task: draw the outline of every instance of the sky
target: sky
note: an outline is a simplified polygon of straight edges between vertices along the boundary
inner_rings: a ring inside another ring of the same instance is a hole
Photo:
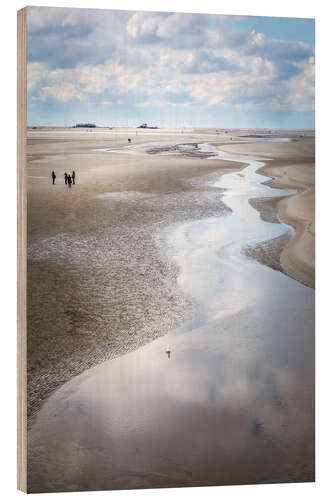
[[[147,12],[38,7],[28,7],[28,125],[43,125],[66,126],[81,122],[93,122],[101,126],[137,126],[143,122],[161,127],[275,128],[298,129],[314,129],[315,57],[315,21],[310,19]]]

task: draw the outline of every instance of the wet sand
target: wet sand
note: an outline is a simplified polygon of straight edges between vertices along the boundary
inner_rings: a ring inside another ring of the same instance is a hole
[[[313,302],[308,288],[304,288],[295,300],[294,292],[285,294],[281,303],[288,321],[281,317],[281,312],[270,299],[259,311],[252,308],[225,320],[178,335],[161,338],[136,351],[91,369],[64,386],[46,401],[29,436],[29,492],[148,488],[307,481],[314,481],[313,337],[311,333],[313,327],[309,312],[290,324],[291,310],[310,310]],[[271,310],[270,335],[260,317],[266,308]],[[170,342],[172,351],[169,360],[165,353],[165,344]],[[277,284],[283,288],[283,281],[289,279],[281,273],[276,273],[280,278]]]
[[[47,137],[29,138],[28,187],[28,403],[29,424],[47,396],[68,380],[94,365],[133,350],[176,327],[192,316],[195,305],[192,298],[181,291],[177,285],[178,268],[166,255],[166,241],[160,236],[162,229],[176,222],[231,213],[221,199],[221,190],[211,186],[217,176],[240,168],[241,164],[192,158],[119,155],[96,150],[110,147],[120,147],[127,144],[127,137],[123,135],[105,139],[91,134],[82,140]],[[77,184],[70,189],[64,184],[63,174],[74,169],[76,173]],[[143,137],[133,137],[133,143],[147,142],[151,136],[145,133]],[[56,185],[51,185],[50,173],[53,168],[57,174]],[[193,137],[184,137],[184,141],[193,140]]]
[[[276,216],[294,228],[295,233],[286,245],[281,245],[281,240],[271,242],[270,248],[275,254],[278,247],[280,266],[282,271],[303,283],[314,288],[315,284],[315,143],[314,137],[300,137],[288,143],[260,143],[227,145],[223,149],[232,153],[251,154],[271,158],[257,173],[272,177],[272,181],[266,183],[272,187],[292,188],[298,190],[299,194],[279,200],[266,200],[262,203],[254,201],[264,220],[276,221]],[[246,250],[248,255],[271,267],[276,268],[276,258],[271,263],[267,249],[267,243]]]
[[[140,219],[134,217],[141,203],[159,216],[157,227],[147,223],[126,261],[124,272],[134,259],[135,269],[142,264],[146,273],[145,254],[156,253],[159,261],[168,263],[173,280],[169,285],[180,299],[183,314],[166,335],[115,359],[107,361],[70,380],[48,398],[38,413],[29,433],[29,491],[33,492],[258,483],[314,480],[314,291],[281,273],[245,257],[243,247],[275,241],[289,235],[288,225],[270,222],[269,218],[279,216],[272,206],[269,214],[257,209],[264,198],[274,196],[282,201],[294,191],[272,189],[256,171],[264,164],[256,158],[231,155],[218,160],[155,157],[151,173],[163,163],[168,177],[172,165],[191,165],[190,196],[186,190],[168,192],[167,203],[161,190],[156,203],[133,186],[128,192],[108,190],[94,194],[105,209],[105,202],[126,201],[126,210],[136,222],[130,226],[133,233]],[[94,257],[102,263],[101,275],[126,252],[127,239],[114,261],[109,261],[108,244],[122,234],[106,232],[112,220],[106,217],[105,233],[93,233],[94,239],[88,241],[85,232],[72,235],[37,240],[31,247],[32,259],[58,262],[61,258],[80,269],[87,269],[86,260],[94,241],[98,251]],[[147,229],[151,235],[153,227],[155,248],[145,245],[146,251],[135,261],[135,255]],[[97,298],[106,304],[115,291],[107,286],[110,276],[105,275],[106,290]],[[210,169],[207,177],[192,172],[196,161]],[[222,168],[245,161],[248,167],[226,173]],[[119,295],[127,302],[129,286],[124,281]],[[135,164],[152,160],[133,153]],[[168,318],[174,318],[173,301],[165,311]],[[178,207],[182,198],[185,206],[179,219]],[[118,161],[131,162],[131,155],[124,155]],[[171,346],[171,357],[166,356],[165,345]],[[119,231],[123,231],[125,218],[120,220]],[[79,212],[75,211],[75,223],[79,225]],[[131,212],[128,207],[132,202],[136,208]],[[95,214],[91,203],[88,215]],[[164,208],[163,214],[158,211],[159,203]],[[156,260],[149,265],[156,271]],[[77,261],[73,263],[69,257],[74,254]],[[273,144],[281,151],[286,147]]]

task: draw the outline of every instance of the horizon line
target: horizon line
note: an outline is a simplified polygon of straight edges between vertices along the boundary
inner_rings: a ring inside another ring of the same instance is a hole
[[[181,130],[188,129],[205,129],[234,130],[268,130],[304,130],[315,131],[315,128],[311,128],[303,127],[305,128],[283,127],[228,127],[204,126],[200,127],[196,126],[186,126],[182,127],[170,126],[163,126],[155,128],[149,128],[151,127],[143,128],[138,127],[140,126],[131,125],[133,126],[120,125],[115,126],[101,125],[96,125],[96,127],[90,129],[99,128],[115,129],[124,128],[140,128],[140,130],[152,130],[173,129],[177,129]],[[77,128],[72,125],[31,125],[27,124],[27,128],[31,128],[35,127],[40,128]],[[84,128],[90,128],[88,127],[81,127]]]

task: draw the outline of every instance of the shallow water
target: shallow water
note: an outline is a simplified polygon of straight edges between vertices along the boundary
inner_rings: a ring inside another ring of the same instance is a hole
[[[228,154],[218,150],[208,144],[202,144],[199,149],[203,151],[211,151],[215,154],[214,159],[220,158],[227,161],[248,162],[248,166],[239,173],[231,173],[221,177],[213,186],[228,190],[223,195],[223,202],[232,210],[232,214],[224,218],[219,217],[193,221],[179,226],[169,235],[175,249],[174,257],[180,268],[179,284],[186,292],[195,297],[201,306],[199,314],[205,316],[200,323],[206,323],[256,304],[262,300],[263,290],[272,286],[272,273],[262,266],[247,259],[241,251],[247,245],[275,238],[292,229],[284,224],[276,224],[263,221],[258,213],[248,202],[250,198],[267,197],[275,197],[294,194],[293,190],[273,189],[262,184],[266,179],[255,171],[265,164],[254,157]],[[208,286],[201,285],[208,282]]]
[[[249,198],[289,194],[293,192],[272,189],[261,184],[266,179],[255,172],[263,163],[255,158],[225,154],[204,143],[199,149],[226,160],[247,162],[248,166],[239,173],[226,174],[213,186],[223,188],[223,200],[233,211],[231,215],[189,222],[171,227],[166,234],[170,256],[180,265],[179,286],[197,302],[197,314],[191,322],[136,351],[89,370],[66,384],[46,401],[29,434],[29,491],[58,491],[133,488],[314,480],[314,291],[290,278],[246,258],[241,251],[245,245],[275,237],[290,229],[283,224],[265,223],[248,203]],[[170,358],[166,352],[166,346],[170,346]]]

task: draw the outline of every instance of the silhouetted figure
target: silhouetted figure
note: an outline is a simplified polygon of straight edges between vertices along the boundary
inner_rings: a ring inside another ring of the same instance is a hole
[[[68,180],[68,175],[65,171],[64,176],[65,184],[67,184]]]
[[[72,183],[72,179],[70,175],[67,176],[68,187],[71,188]]]
[[[72,176],[72,180],[74,186],[75,184],[75,172],[73,169]]]
[[[128,143],[131,143],[131,139],[129,137],[128,139]]]
[[[53,170],[51,174],[52,179],[52,183],[54,186],[55,183],[56,175],[54,171]]]
[[[169,346],[165,349],[167,350],[165,351],[169,359],[170,359],[171,354],[171,350]]]

